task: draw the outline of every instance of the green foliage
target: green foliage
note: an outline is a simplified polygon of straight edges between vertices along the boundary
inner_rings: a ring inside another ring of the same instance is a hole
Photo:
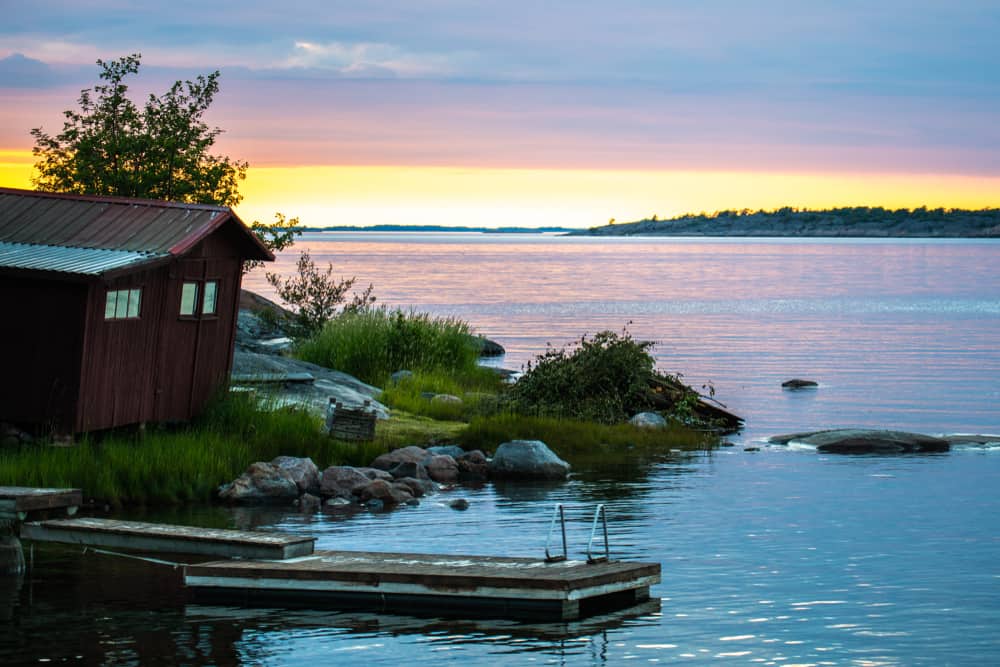
[[[440,420],[467,421],[474,416],[496,412],[500,404],[500,395],[507,388],[501,377],[491,369],[478,366],[460,375],[438,371],[417,371],[413,376],[388,385],[379,399],[392,408]],[[442,394],[455,396],[461,399],[461,403],[436,401],[428,396]]]
[[[296,274],[288,279],[273,273],[266,273],[266,279],[275,289],[279,298],[295,312],[295,319],[290,323],[293,335],[303,338],[316,335],[338,312],[353,313],[365,309],[375,301],[372,284],[360,294],[355,293],[350,302],[345,304],[347,293],[354,285],[356,278],[336,280],[333,276],[333,267],[330,263],[325,271],[319,271],[307,250],[301,252],[296,267]]]
[[[66,110],[63,131],[53,136],[38,128],[33,129],[36,176],[32,183],[40,190],[156,199],[232,206],[240,202],[239,183],[245,179],[248,163],[209,153],[222,129],[209,127],[202,118],[219,89],[219,72],[198,76],[195,81],[175,82],[163,96],[150,95],[141,110],[128,96],[127,76],[139,73],[141,54],[132,54],[111,62],[97,61],[103,83],[80,93],[78,110]]]
[[[627,331],[620,334],[604,330],[590,339],[583,337],[572,351],[550,348],[534,362],[512,388],[511,403],[514,410],[522,414],[582,419],[608,424],[626,421],[633,414],[649,407],[649,380],[653,377],[655,361],[648,351],[652,343],[635,341]]]
[[[346,312],[329,321],[317,334],[300,345],[296,354],[303,360],[349,373],[370,384],[384,386],[393,372],[404,369],[414,371],[436,371],[461,376],[477,373],[478,352],[472,343],[468,324],[456,318],[439,318],[424,314],[382,307],[360,309]]]
[[[361,444],[332,440],[321,432],[322,420],[302,410],[261,408],[253,398],[245,395],[228,395],[216,401],[199,420],[179,430],[160,429],[147,432],[144,436],[115,434],[101,440],[92,437],[70,448],[38,446],[0,450],[0,485],[82,488],[87,495],[113,504],[207,502],[214,498],[218,486],[235,478],[254,462],[271,460],[280,455],[309,456],[322,468],[331,465],[366,465],[390,446],[401,444],[391,437]]]
[[[252,222],[249,228],[268,249],[275,253],[282,251],[294,244],[295,240],[303,231],[298,217],[288,218],[280,212],[275,212],[275,222],[267,224],[256,221]],[[263,261],[245,261],[242,268],[244,274],[255,268],[262,266]]]
[[[583,463],[609,463],[623,456],[654,456],[669,453],[671,449],[691,450],[706,449],[718,442],[714,437],[688,429],[678,424],[672,424],[663,429],[638,428],[627,423],[610,425],[578,420],[552,417],[529,417],[511,414],[498,414],[474,418],[466,429],[458,435],[457,440],[466,450],[477,449],[492,451],[501,443],[515,439],[541,440],[560,456],[575,465]]]

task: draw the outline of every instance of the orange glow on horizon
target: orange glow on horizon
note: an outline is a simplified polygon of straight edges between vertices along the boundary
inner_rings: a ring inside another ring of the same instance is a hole
[[[655,215],[665,219],[682,214],[734,209],[773,209],[785,206],[817,209],[844,206],[883,206],[889,208],[937,207],[974,209],[1000,206],[1000,177],[942,174],[737,172],[733,171],[645,171],[341,165],[337,166],[251,167],[238,211],[245,221],[271,221],[275,211],[298,217],[308,226],[389,224],[495,226],[552,226],[585,227],[605,224],[611,217],[622,223]],[[29,188],[34,159],[29,150],[0,150],[0,186]]]

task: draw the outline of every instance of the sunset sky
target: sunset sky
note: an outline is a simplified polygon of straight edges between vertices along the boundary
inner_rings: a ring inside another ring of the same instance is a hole
[[[229,2],[128,2],[120,0],[14,3],[3,0],[0,51],[0,186],[30,187],[32,127],[59,132],[63,110],[75,106],[79,90],[97,82],[96,61],[141,51],[144,71],[131,85],[138,100],[174,81],[220,69],[222,86],[208,121],[226,130],[215,151],[251,162],[239,212],[245,220],[269,220],[277,210],[311,224],[586,225],[720,209],[854,205],[974,207],[1000,206],[1000,4],[992,0],[778,1],[739,2],[735,0],[479,3],[444,0]]]

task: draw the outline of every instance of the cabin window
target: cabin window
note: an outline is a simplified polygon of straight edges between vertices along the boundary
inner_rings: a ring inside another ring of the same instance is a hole
[[[197,282],[184,282],[182,288],[182,292],[180,310],[180,315],[185,316],[195,316],[198,299],[199,285]]]
[[[141,288],[131,288],[133,289],[115,290],[108,290],[106,295],[105,318],[107,320],[138,319],[140,314],[141,294]]]
[[[206,281],[204,285],[204,295],[202,309],[201,313],[205,315],[216,314],[217,287],[217,281]]]

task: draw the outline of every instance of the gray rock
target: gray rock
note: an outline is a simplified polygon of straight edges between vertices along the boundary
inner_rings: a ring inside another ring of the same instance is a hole
[[[405,461],[397,464],[387,472],[393,479],[397,479],[409,477],[420,479],[430,479],[428,472],[423,464],[410,461]]]
[[[787,444],[792,441],[814,446],[819,452],[851,454],[876,453],[880,454],[945,452],[950,450],[949,440],[921,434],[886,430],[852,429],[835,429],[822,431],[781,435],[769,438],[769,442],[776,444]]]
[[[462,511],[469,509],[469,503],[467,499],[462,498],[451,500],[448,505],[452,509]]]
[[[372,480],[368,485],[361,489],[359,495],[362,501],[366,503],[374,498],[380,501],[385,505],[389,505],[404,503],[414,496],[405,485],[390,484],[384,480]]]
[[[436,482],[447,484],[456,482],[459,478],[459,468],[454,458],[448,455],[436,455],[430,457],[425,464],[426,470],[429,477]]]
[[[317,510],[322,504],[322,499],[310,493],[305,493],[300,497],[299,502],[300,511],[311,512]]]
[[[407,370],[400,370],[391,374],[390,379],[392,384],[397,384],[405,380],[411,379],[414,375],[411,371]]]
[[[426,450],[420,447],[411,445],[406,447],[400,448],[379,456],[372,462],[371,467],[385,470],[389,470],[399,463],[404,462],[410,462],[419,463],[429,455]]]
[[[433,455],[448,455],[457,460],[457,459],[465,454],[465,450],[458,446],[454,445],[440,445],[436,446],[433,446],[426,448],[427,452]]]
[[[569,472],[571,466],[561,459],[541,441],[532,441],[519,440],[502,443],[497,449],[493,458],[489,463],[489,472],[491,477],[500,478],[550,479],[565,479]]]
[[[385,507],[385,503],[381,499],[373,498],[364,503],[365,507],[374,512],[382,511]]]
[[[662,428],[666,427],[667,423],[666,419],[658,413],[652,412],[641,412],[634,415],[629,421],[630,424],[642,428]]]
[[[248,467],[244,473],[231,483],[220,488],[219,497],[226,502],[244,504],[290,503],[299,497],[299,489],[289,472],[271,463],[257,462]]]
[[[318,494],[320,490],[320,471],[311,458],[280,456],[272,460],[271,463],[287,471],[298,486],[300,493]]]
[[[349,466],[331,466],[324,471],[321,479],[320,492],[324,497],[335,497],[351,499],[362,489],[371,483],[372,479],[359,470]]]
[[[487,459],[483,452],[479,450],[473,450],[465,453],[456,459],[459,472],[459,479],[469,481],[482,481],[487,479],[489,472]]]
[[[394,476],[385,470],[371,467],[358,467],[356,469],[370,479],[381,479],[392,482]]]
[[[818,383],[814,381],[801,379],[792,379],[782,382],[782,387],[788,389],[792,389],[813,388],[818,387]]]
[[[324,504],[326,507],[333,508],[338,508],[353,505],[352,501],[342,497],[334,497],[327,500]]]
[[[435,394],[431,400],[431,404],[446,405],[462,405],[463,401],[460,397],[448,394]]]
[[[429,479],[420,479],[412,477],[406,477],[396,480],[396,483],[406,486],[414,497],[421,497],[425,495],[431,495],[437,492],[437,485]]]

